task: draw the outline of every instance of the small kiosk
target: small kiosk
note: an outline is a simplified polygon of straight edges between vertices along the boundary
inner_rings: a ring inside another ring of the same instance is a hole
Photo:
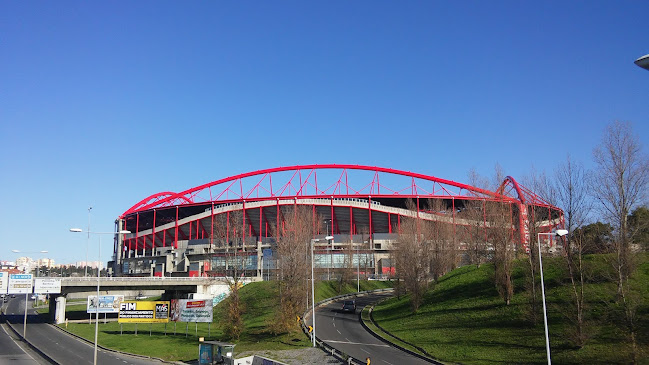
[[[199,364],[204,365],[202,364],[210,365],[217,364],[232,365],[234,364],[233,351],[235,344],[216,341],[199,341]]]

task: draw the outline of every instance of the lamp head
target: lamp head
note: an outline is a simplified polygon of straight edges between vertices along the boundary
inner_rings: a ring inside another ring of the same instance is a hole
[[[132,232],[129,230],[120,230],[120,231],[116,233],[120,234],[129,234]]]
[[[567,230],[563,229],[559,229],[554,232],[556,236],[561,237],[566,235],[570,232]]]
[[[73,232],[83,232],[83,230],[79,228],[70,228],[70,230],[68,231]]]
[[[326,236],[325,239],[328,240],[332,240],[335,238],[332,236]]]
[[[649,70],[649,54],[646,55],[641,57],[637,59],[634,63],[638,66],[645,69]]]

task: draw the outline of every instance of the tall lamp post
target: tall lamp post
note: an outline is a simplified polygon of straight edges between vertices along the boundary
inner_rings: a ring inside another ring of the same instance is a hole
[[[93,364],[96,365],[97,363],[98,325],[99,303],[100,281],[101,250],[101,237],[99,238],[98,251],[97,276],[97,300],[95,310],[95,327],[94,350],[94,357]],[[92,234],[103,235],[107,235],[130,234],[131,232],[127,230],[122,230],[115,232],[94,232],[87,230],[89,231],[85,231],[88,235]],[[69,232],[80,233],[84,232],[81,228],[71,228]]]
[[[88,275],[87,267],[88,265],[89,244],[90,238],[90,212],[92,208],[92,206],[91,205],[88,209],[88,223],[87,230],[86,249],[86,255],[84,267],[84,277],[87,277]]]
[[[322,240],[320,239],[311,239],[311,278],[312,283],[311,288],[312,299],[311,297],[312,313],[312,322],[313,332],[312,339],[313,347],[316,347],[316,330],[315,313],[314,290],[314,243]],[[328,236],[324,237],[327,242],[333,239],[333,236]]]
[[[550,237],[561,237],[566,235],[569,233],[568,230],[563,229],[559,229],[549,233],[538,233],[537,238],[538,247],[538,251],[540,270],[541,279],[542,297],[544,320],[545,338],[546,348],[546,352],[548,365],[551,365],[550,347],[549,340],[548,325],[547,316],[546,301],[544,287],[543,268],[542,264],[541,249],[540,236],[543,235]]]

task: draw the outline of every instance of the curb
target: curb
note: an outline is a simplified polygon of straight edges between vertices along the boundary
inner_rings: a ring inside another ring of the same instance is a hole
[[[423,352],[425,355],[415,352],[389,340],[381,336],[377,333],[371,329],[367,325],[363,319],[362,313],[365,308],[361,311],[360,317],[360,321],[363,327],[370,333],[378,339],[384,342],[401,350],[421,359],[432,363],[438,365],[445,365],[445,364],[435,359],[429,354],[426,351],[395,336],[378,325],[374,320],[372,314],[374,308],[374,304],[368,309],[370,320],[374,325],[386,334]]]
[[[0,313],[0,317],[2,317],[2,320],[0,320],[0,323],[6,323],[13,333],[19,337],[23,342],[27,344],[29,348],[38,354],[44,359],[50,363],[58,365],[59,363],[43,352],[35,346],[28,340],[25,338],[14,328],[12,322],[6,321],[4,312]]]

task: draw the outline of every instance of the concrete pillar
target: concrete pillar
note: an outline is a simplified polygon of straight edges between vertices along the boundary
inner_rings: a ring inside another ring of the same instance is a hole
[[[263,280],[262,273],[263,267],[262,269],[263,261],[263,255],[262,242],[258,240],[257,245],[257,271],[256,269],[258,279]]]

